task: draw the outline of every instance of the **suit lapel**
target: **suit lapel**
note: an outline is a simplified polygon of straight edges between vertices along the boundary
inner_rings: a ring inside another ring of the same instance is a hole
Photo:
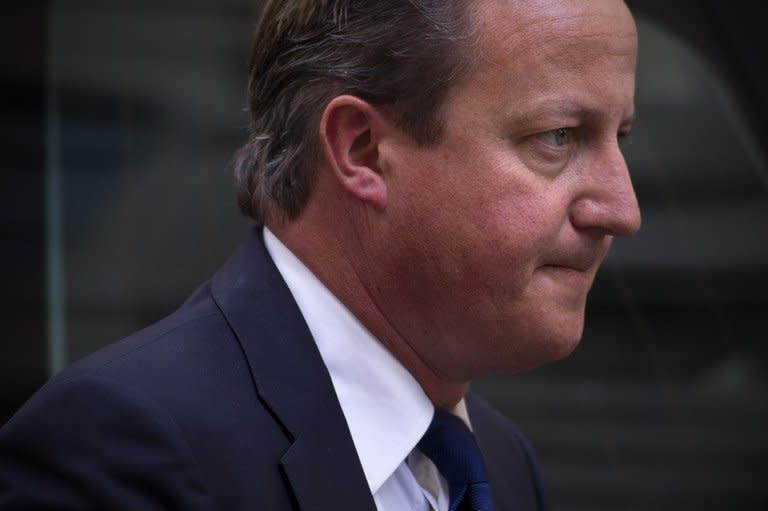
[[[291,484],[302,511],[323,511],[331,509],[369,510],[375,511],[375,506],[356,453],[352,441],[338,442],[339,430],[343,430],[348,438],[346,423],[341,413],[318,412],[311,427],[305,428],[282,458],[281,463],[288,480]],[[328,403],[329,407],[338,406],[334,395],[333,402]],[[354,461],[354,470],[349,469]],[[348,462],[340,463],[342,459]]]
[[[329,375],[307,326],[291,294],[264,247],[260,228],[255,230],[214,277],[212,291],[214,299],[238,338],[251,370],[257,392],[294,442],[280,461],[302,511],[333,509],[375,510],[375,506]]]

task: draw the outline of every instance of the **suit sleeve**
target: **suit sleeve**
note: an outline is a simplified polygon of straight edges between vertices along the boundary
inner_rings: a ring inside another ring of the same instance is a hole
[[[103,377],[87,376],[49,384],[30,400],[0,431],[0,511],[33,510],[144,510],[148,511],[169,510],[200,511],[214,509],[193,456],[178,427],[167,412],[145,397]]]

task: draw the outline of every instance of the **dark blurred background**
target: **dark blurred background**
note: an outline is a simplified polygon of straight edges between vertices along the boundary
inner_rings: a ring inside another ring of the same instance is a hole
[[[755,1],[631,1],[640,32],[636,128],[626,152],[644,215],[643,230],[632,239],[618,241],[599,275],[590,299],[583,343],[569,359],[527,374],[479,381],[473,387],[517,421],[538,451],[557,511],[650,510],[768,510],[768,177],[768,105],[764,17]],[[4,4],[0,21],[0,104],[1,232],[0,425],[40,386],[64,365],[169,313],[220,265],[250,227],[236,210],[231,161],[246,132],[245,91],[249,45],[260,2],[249,0],[34,0]]]

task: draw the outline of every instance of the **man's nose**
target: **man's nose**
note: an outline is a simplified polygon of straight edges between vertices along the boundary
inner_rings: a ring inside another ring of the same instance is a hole
[[[584,181],[581,192],[571,209],[571,222],[578,230],[600,230],[607,234],[615,236],[625,236],[633,234],[641,227],[641,214],[626,162],[618,144],[614,143],[598,154],[589,169],[585,169],[583,176]]]

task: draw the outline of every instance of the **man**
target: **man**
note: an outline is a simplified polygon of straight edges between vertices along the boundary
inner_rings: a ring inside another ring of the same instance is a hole
[[[335,1],[268,1],[257,30],[250,75],[252,134],[237,163],[241,208],[263,224],[218,273],[170,317],[72,366],[46,385],[0,432],[0,509],[236,509],[527,510],[547,507],[533,456],[514,425],[466,391],[472,378],[493,373],[525,371],[568,354],[581,337],[586,294],[614,236],[629,235],[640,227],[639,211],[619,143],[632,126],[636,37],[633,19],[621,0]]]

